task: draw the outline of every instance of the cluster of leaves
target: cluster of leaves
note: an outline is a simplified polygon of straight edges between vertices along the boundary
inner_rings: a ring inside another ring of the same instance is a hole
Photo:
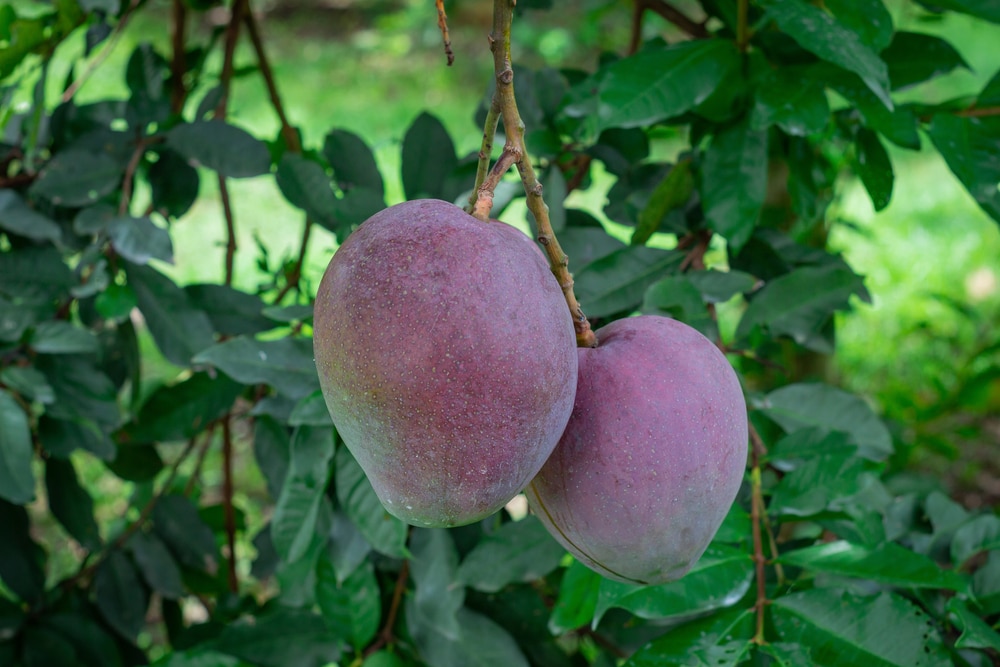
[[[165,55],[143,45],[127,61],[128,97],[83,104],[45,99],[46,74],[63,38],[82,30],[93,48],[124,24],[118,3],[64,1],[26,19],[5,4],[0,13],[0,98],[9,100],[23,80],[38,80],[30,109],[4,115],[0,209],[0,665],[97,667],[156,664],[162,667],[326,665],[742,665],[989,665],[1000,656],[1000,516],[970,513],[934,489],[909,488],[885,474],[894,438],[862,398],[814,380],[808,360],[834,350],[834,313],[867,296],[861,277],[825,247],[826,209],[844,169],[859,175],[878,209],[892,196],[892,168],[883,141],[917,150],[922,130],[983,208],[1000,221],[999,73],[975,99],[932,105],[894,103],[892,93],[965,65],[953,47],[936,37],[895,31],[882,3],[784,0],[702,3],[715,32],[673,44],[655,38],[629,57],[605,59],[596,72],[517,69],[515,80],[532,156],[539,163],[554,227],[575,268],[579,300],[597,323],[642,311],[688,321],[731,353],[745,381],[754,435],[746,486],[706,555],[689,575],[674,583],[643,588],[604,580],[567,556],[533,517],[506,512],[453,531],[410,528],[385,513],[357,463],[338,440],[320,395],[309,335],[312,294],[301,280],[301,258],[271,270],[258,293],[238,292],[230,283],[178,285],[161,269],[174,258],[169,228],[200,198],[202,179],[274,178],[286,199],[305,212],[303,248],[315,223],[341,238],[386,203],[383,179],[362,139],[335,128],[319,148],[302,147],[292,127],[266,142],[225,120],[228,68],[217,76],[204,69],[208,54],[232,40]],[[426,113],[408,130],[401,148],[405,196],[466,199],[477,167],[475,156],[459,157],[441,123]],[[614,178],[604,214],[634,231],[626,244],[585,211],[564,207],[566,194],[589,186],[595,160]],[[251,449],[274,509],[261,527],[234,498],[234,457]],[[180,371],[161,386],[150,386],[141,349],[147,340]],[[938,0],[934,5],[998,22],[993,2]],[[130,492],[111,507],[94,506],[95,491],[110,476]],[[665,135],[685,143],[672,163],[653,160],[650,147]],[[57,567],[54,521],[71,537],[71,568]],[[497,192],[495,215],[517,194],[517,185]],[[215,76],[201,100],[185,103],[186,94]],[[732,332],[718,324],[724,313],[736,313]],[[234,0],[233,25],[248,7]],[[832,108],[831,90],[847,102]]]

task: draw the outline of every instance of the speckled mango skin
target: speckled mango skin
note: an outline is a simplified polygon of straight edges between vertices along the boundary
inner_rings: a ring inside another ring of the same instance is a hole
[[[599,348],[580,350],[579,380],[573,415],[553,455],[526,490],[530,506],[553,535],[579,560],[607,578],[631,583],[656,584],[680,578],[695,564],[715,535],[736,496],[744,474],[748,439],[747,414],[742,390],[735,372],[715,345],[696,330],[673,319],[655,316],[640,316],[616,321],[598,330]]]
[[[482,223],[450,203],[436,200],[418,200],[390,207],[363,223],[334,255],[318,289],[314,312],[314,351],[323,393],[338,433],[366,473],[385,509],[402,520],[418,526],[458,526],[484,518],[502,507],[534,477],[554,448],[572,412],[578,366],[573,325],[560,287],[532,241],[521,232],[500,222]]]

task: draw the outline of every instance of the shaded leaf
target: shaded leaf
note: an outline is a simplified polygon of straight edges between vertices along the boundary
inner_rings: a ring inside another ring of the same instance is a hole
[[[52,458],[45,462],[45,478],[48,506],[53,515],[72,537],[88,550],[93,551],[99,548],[101,544],[100,532],[94,516],[92,497],[80,483],[74,466],[71,460],[63,460]]]
[[[602,577],[592,570],[574,559],[563,575],[557,599],[548,622],[549,631],[555,635],[560,635],[591,623],[594,618]]]
[[[33,603],[41,599],[45,589],[45,551],[31,538],[29,518],[27,512],[24,508],[0,499],[0,543],[5,546],[0,551],[0,581],[24,603]]]
[[[529,516],[519,521],[506,523],[493,533],[487,535],[466,555],[457,571],[457,581],[481,591],[496,592],[511,583],[532,581],[546,575],[557,567],[565,551],[548,533],[537,517]]]
[[[343,509],[374,549],[388,556],[401,557],[407,555],[405,546],[408,530],[407,525],[386,511],[360,466],[345,445],[337,448],[335,459],[335,481],[337,498]]]
[[[825,91],[819,83],[803,75],[796,67],[783,67],[773,70],[769,69],[755,89],[755,103],[750,120],[750,127],[755,130],[765,129],[771,125],[776,125],[789,135],[804,136],[817,133],[823,130],[829,122],[831,114]]]
[[[677,162],[653,191],[646,205],[639,214],[637,224],[630,240],[630,244],[637,245],[645,244],[654,233],[659,230],[662,221],[668,212],[683,205],[689,200],[694,188],[694,182],[691,172],[691,161],[687,159]]]
[[[642,313],[669,317],[684,322],[712,340],[718,340],[719,336],[717,324],[702,300],[701,294],[686,275],[668,276],[650,286],[646,291],[641,309]]]
[[[886,49],[882,51],[881,56],[888,66],[889,77],[894,90],[902,89],[947,73],[958,68],[968,68],[968,64],[949,42],[939,37],[921,33],[898,31],[893,36],[892,41]]]
[[[226,414],[244,387],[223,375],[212,376],[207,373],[196,373],[175,384],[158,388],[147,399],[133,422],[123,427],[119,434],[135,441],[170,441],[183,440],[193,437],[207,428],[208,424]]]
[[[58,224],[46,216],[29,207],[17,192],[11,189],[0,190],[0,229],[4,231],[37,241],[49,241],[56,243],[61,240],[62,232]]]
[[[936,114],[931,122],[929,133],[932,141],[951,169],[984,211],[1000,224],[1000,160],[995,159],[1000,150],[1000,118],[977,118],[961,117],[950,114]]]
[[[334,570],[335,577],[338,582],[343,582],[367,557],[371,550],[371,546],[348,516],[342,511],[338,510],[333,512],[327,545],[327,556]]]
[[[336,230],[338,223],[336,212],[337,200],[332,189],[330,179],[321,165],[301,155],[293,153],[286,153],[279,162],[276,174],[276,181],[282,193],[288,201],[305,212],[314,221],[331,230]]]
[[[133,445],[119,445],[115,451],[112,459],[107,464],[108,468],[116,475],[128,481],[141,482],[152,480],[164,468],[164,462],[154,446],[150,444],[137,444]]]
[[[858,35],[863,43],[878,51],[883,50],[889,44],[893,37],[894,29],[891,15],[885,6],[882,0],[824,0],[824,6],[836,17],[837,21],[850,29]]]
[[[98,352],[99,348],[97,339],[91,331],[74,325],[68,321],[60,320],[48,320],[37,324],[28,344],[37,352],[44,354],[90,354]]]
[[[152,202],[156,210],[168,216],[179,217],[185,214],[198,198],[200,186],[200,177],[196,169],[189,164],[183,157],[173,150],[163,149],[157,153],[158,159],[147,169],[147,178],[151,187]]]
[[[465,599],[465,590],[456,577],[458,566],[458,557],[453,540],[446,529],[415,529],[410,546],[412,557],[410,564],[411,574],[417,590],[412,599],[415,612],[419,614],[420,627],[431,630],[445,640],[458,641],[462,631],[457,614]]]
[[[177,494],[169,494],[160,498],[152,512],[153,529],[157,536],[162,540],[181,563],[199,571],[213,571],[218,562],[218,549],[213,532],[201,518],[196,507],[187,497]]]
[[[974,613],[957,597],[953,597],[948,600],[946,609],[955,617],[955,625],[962,632],[955,642],[955,648],[969,648],[992,649],[1000,652],[1000,634],[985,621]]]
[[[289,466],[291,443],[289,433],[285,426],[273,418],[267,415],[258,417],[255,421],[254,436],[254,453],[258,467],[264,476],[270,496],[275,501],[280,497]]]
[[[119,187],[124,171],[122,166],[108,154],[85,151],[81,149],[70,149],[58,153],[43,168],[38,177],[29,190],[32,196],[44,198],[59,206],[74,207],[85,206],[99,200]]]
[[[303,426],[296,429],[291,440],[288,472],[275,508],[271,529],[272,538],[275,548],[285,561],[292,562],[298,560],[304,555],[315,534],[320,502],[324,494],[329,474],[329,464],[334,454],[334,442],[332,429]]]
[[[339,579],[330,560],[321,557],[317,567],[316,599],[327,625],[334,634],[342,636],[360,652],[373,639],[378,631],[381,614],[380,592],[373,565],[367,560],[362,567],[358,567],[344,580]]]
[[[174,127],[166,133],[166,145],[189,161],[217,172],[221,175],[232,178],[252,177],[269,173],[271,162],[270,154],[265,144],[240,128],[219,120],[212,120],[181,124]]]
[[[288,422],[291,426],[307,425],[312,426],[333,426],[332,420],[323,395],[321,391],[316,391],[298,401],[291,413]]]
[[[134,641],[145,624],[145,616],[149,601],[148,593],[140,580],[138,572],[130,559],[121,550],[112,550],[98,566],[94,581],[94,593],[97,607],[108,624],[125,638]]]
[[[968,14],[995,23],[1000,23],[1000,7],[992,0],[934,0],[931,2],[928,0],[919,0],[923,4],[927,4],[936,9],[944,9]]]
[[[417,117],[404,136],[402,148],[402,181],[407,200],[423,198],[435,198],[450,201],[454,198],[446,186],[449,176],[458,164],[454,144],[440,120],[425,111]]]
[[[31,465],[33,454],[28,416],[12,395],[7,390],[0,390],[0,498],[19,505],[26,504],[34,499],[34,477]]]
[[[970,558],[980,552],[1000,549],[1000,517],[991,514],[987,514],[975,518],[960,526],[956,531],[951,543],[951,557],[956,566],[961,566]]]
[[[736,251],[748,241],[759,218],[766,194],[768,141],[766,131],[753,129],[747,119],[723,130],[715,136],[704,156],[701,167],[702,175],[700,189],[706,220],[712,228],[726,238],[730,247]]]
[[[575,293],[589,317],[601,317],[636,308],[640,305],[647,288],[663,276],[675,270],[681,264],[684,254],[678,251],[669,251],[641,246],[626,246],[587,265],[575,277]]]
[[[859,175],[872,201],[873,206],[876,211],[881,211],[889,204],[892,194],[894,177],[892,165],[888,154],[875,132],[867,129],[860,129],[855,140],[856,144],[855,164]]]
[[[208,284],[189,284],[183,288],[192,305],[207,314],[215,331],[228,336],[251,335],[274,328],[273,322],[263,314],[266,306],[259,296],[237,290],[223,284]]]
[[[55,392],[44,375],[32,366],[21,366],[11,365],[0,370],[0,381],[8,388],[31,400],[44,404],[52,403],[55,399]]]
[[[804,464],[783,477],[773,491],[769,511],[778,515],[801,516],[812,516],[828,510],[842,509],[850,502],[850,498],[861,490],[863,478],[866,473],[865,462],[852,450],[830,452],[808,460]]]
[[[184,594],[184,586],[179,566],[163,541],[154,532],[136,531],[129,539],[127,545],[130,550],[143,578],[150,587],[159,594],[169,599],[180,599]]]
[[[443,635],[432,626],[428,626],[421,622],[419,614],[410,612],[412,605],[412,597],[407,603],[407,618],[413,618],[411,630],[421,655],[427,664],[432,664],[436,667],[495,667],[499,665],[506,667],[528,667],[528,663],[516,642],[505,630],[487,617],[464,608],[458,609],[457,618],[461,633],[459,637],[453,638]]]
[[[206,647],[228,654],[262,667],[323,667],[338,660],[341,653],[341,641],[330,634],[321,616],[310,611],[278,606],[271,612],[254,618],[253,622],[239,622],[228,624],[214,641],[208,642]]]
[[[642,647],[627,660],[623,667],[666,667],[696,665],[719,667],[734,667],[743,664],[752,645],[751,641],[754,631],[752,610],[735,609],[671,629],[663,636]]]
[[[373,154],[361,138],[347,130],[333,129],[324,137],[323,154],[333,169],[339,187],[346,192],[355,188],[365,188],[382,196],[384,192],[383,181]]]
[[[151,258],[173,263],[173,247],[168,230],[154,224],[148,216],[138,217],[126,216],[116,218],[108,223],[107,230],[114,249],[124,258],[136,264],[147,264]]]
[[[238,337],[204,350],[193,359],[193,363],[213,365],[234,379],[245,384],[267,384],[294,399],[300,399],[319,389],[319,382],[315,364],[313,360],[312,343],[310,339],[289,337],[276,340],[262,341],[247,337]]]
[[[758,281],[750,274],[737,270],[721,271],[714,269],[687,272],[685,276],[695,287],[700,293],[703,300],[707,303],[722,303],[741,293],[747,293],[753,290]]]

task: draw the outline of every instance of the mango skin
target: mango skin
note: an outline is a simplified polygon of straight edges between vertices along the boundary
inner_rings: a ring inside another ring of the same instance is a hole
[[[695,564],[714,536],[735,499],[743,478],[747,455],[748,425],[744,396],[735,372],[715,345],[696,330],[676,320],[655,316],[641,316],[614,321],[596,332],[600,345],[593,349],[580,349],[579,377],[573,415],[553,455],[525,491],[530,505],[552,535],[580,561],[607,578],[630,583],[659,584],[680,578]]]
[[[482,223],[451,203],[435,200],[417,200],[390,207],[365,221],[336,252],[319,286],[314,311],[314,351],[323,394],[339,434],[365,472],[388,513],[418,526],[458,526],[484,518],[501,508],[534,477],[554,448],[572,412],[578,365],[572,321],[559,285],[532,241],[518,230],[499,222]]]

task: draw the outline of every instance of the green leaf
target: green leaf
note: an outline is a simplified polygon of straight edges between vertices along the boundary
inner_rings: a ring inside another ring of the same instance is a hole
[[[112,550],[98,566],[95,575],[93,587],[97,607],[108,624],[125,638],[134,641],[145,624],[145,617],[149,602],[149,596],[132,561],[120,550]]]
[[[892,164],[888,154],[875,132],[862,128],[858,132],[855,142],[856,147],[855,166],[862,181],[872,201],[873,206],[876,211],[881,211],[889,204],[892,194],[894,177]]]
[[[31,604],[40,600],[45,590],[46,576],[45,569],[46,553],[31,537],[31,528],[27,511],[23,508],[0,499],[0,544],[5,545],[0,551],[0,581],[23,602]]]
[[[404,190],[407,200],[423,198],[435,198],[450,201],[454,198],[446,186],[450,175],[458,163],[453,142],[440,120],[425,111],[417,117],[404,136],[402,148],[402,178]]]
[[[38,323],[29,341],[29,345],[35,352],[43,354],[93,354],[99,351],[98,340],[90,330],[75,326],[71,322],[60,320],[50,320]]]
[[[175,651],[168,654],[153,663],[152,667],[243,667],[247,664],[235,657],[211,650],[207,651],[202,648],[194,648],[186,651]]]
[[[108,154],[85,151],[81,149],[68,149],[57,154],[43,168],[28,192],[34,197],[42,197],[56,205],[68,207],[80,207],[92,204],[119,187],[124,171],[122,166]]]
[[[344,580],[340,581],[330,560],[321,557],[317,569],[316,600],[323,616],[332,633],[342,636],[360,652],[375,636],[378,631],[381,614],[380,591],[372,563],[367,561]]]
[[[263,314],[265,306],[261,298],[257,295],[239,291],[223,284],[208,284],[188,284],[183,288],[192,306],[207,313],[215,332],[228,336],[252,335],[274,328],[273,322]]]
[[[385,195],[382,177],[372,152],[360,137],[346,130],[340,129],[333,129],[324,137],[323,154],[333,169],[339,187],[346,192],[360,187],[370,190],[381,196]]]
[[[917,120],[913,107],[903,106],[888,109],[882,101],[856,74],[826,63],[819,63],[809,67],[810,74],[814,81],[831,87],[853,104],[860,115],[865,126],[884,135],[886,139],[904,148],[919,150],[921,146],[920,138],[917,129]]]
[[[21,366],[11,365],[0,370],[0,382],[12,390],[31,400],[44,404],[49,404],[55,402],[55,392],[44,375],[32,366]]]
[[[831,452],[811,459],[782,478],[773,491],[769,511],[778,515],[801,516],[812,516],[830,510],[844,509],[850,502],[850,498],[861,490],[865,468],[865,461],[857,456],[852,450]]]
[[[979,107],[985,107],[1000,104],[1000,70],[998,70],[978,94],[975,104]]]
[[[53,220],[29,207],[17,192],[11,189],[0,190],[0,229],[36,241],[49,241],[55,243],[60,242],[62,234],[61,228]]]
[[[766,194],[768,140],[766,131],[753,129],[747,119],[723,130],[715,136],[704,156],[701,167],[702,175],[700,189],[706,222],[716,231],[726,238],[734,253],[748,241],[759,218]]]
[[[188,366],[197,353],[209,347],[213,341],[213,328],[207,315],[193,306],[184,291],[166,276],[150,267],[126,263],[126,271],[129,283],[135,293],[138,305],[153,338],[163,355],[171,362],[182,367]]]
[[[465,599],[465,590],[457,579],[458,557],[451,535],[446,529],[414,529],[411,543],[412,559],[410,563],[411,573],[417,590],[412,598],[414,610],[419,616],[422,629],[430,628],[444,639],[454,641],[460,638],[462,630],[457,614]]]
[[[184,586],[180,569],[176,561],[164,542],[154,532],[136,531],[129,539],[127,545],[143,578],[152,589],[162,596],[169,599],[180,599],[184,594]]]
[[[978,568],[973,576],[972,591],[979,606],[986,614],[995,615],[1000,612],[1000,550],[988,553],[985,564]]]
[[[327,556],[334,569],[334,573],[338,582],[344,582],[360,564],[364,562],[371,550],[371,546],[357,527],[343,511],[338,510],[333,512],[327,545]]]
[[[820,83],[802,74],[799,68],[789,67],[782,67],[774,70],[768,69],[755,89],[755,103],[750,120],[750,128],[754,130],[762,130],[772,125],[777,125],[787,134],[797,136],[806,136],[821,132],[829,122],[831,114],[825,91]]]
[[[931,621],[922,610],[903,598],[884,592],[874,597],[864,597],[836,589],[814,589],[777,598],[771,604],[772,616],[777,634],[783,642],[803,645],[809,648],[813,663],[822,667],[854,667],[861,665],[876,667],[936,667],[948,664],[937,652],[941,641]]]
[[[119,446],[114,450],[113,457],[107,464],[108,468],[115,474],[125,480],[136,482],[143,482],[152,480],[164,468],[164,462],[154,446],[150,444],[142,444],[130,445],[124,444]]]
[[[321,391],[316,391],[298,401],[289,417],[288,425],[295,426],[303,425],[332,427],[333,423],[323,395]]]
[[[738,294],[751,292],[759,282],[749,274],[738,270],[721,271],[714,269],[707,270],[689,272],[684,275],[697,289],[706,303],[720,303],[725,302]]]
[[[94,516],[93,500],[87,490],[81,486],[72,461],[51,458],[46,461],[45,470],[45,478],[48,506],[53,515],[72,537],[88,550],[93,551],[101,546],[100,532]]]
[[[299,560],[305,553],[314,535],[321,500],[324,495],[330,471],[329,464],[334,455],[334,441],[332,429],[303,426],[296,429],[292,437],[290,448],[290,463],[285,481],[275,507],[271,530],[274,547],[284,560],[291,562]]]
[[[992,649],[1000,652],[1000,634],[981,618],[970,611],[966,605],[957,597],[953,597],[948,600],[946,608],[954,617],[956,626],[962,633],[955,642],[955,648],[969,648]]]
[[[736,667],[743,664],[752,645],[751,640],[754,633],[753,611],[743,609],[734,609],[671,629],[664,635],[639,649],[626,661],[623,667],[685,667],[693,665],[719,667]],[[805,663],[797,667],[804,667]]]
[[[730,40],[698,40],[678,44],[658,50],[645,50],[601,68],[595,75],[574,87],[570,94],[570,104],[563,109],[569,117],[584,118],[584,125],[589,135],[596,138],[604,129],[642,127],[683,114],[701,103],[713,93],[729,71],[739,66],[738,53]]]
[[[323,667],[338,660],[341,653],[341,641],[331,635],[322,617],[309,611],[279,606],[270,613],[255,617],[251,622],[239,622],[227,624],[216,640],[207,643],[206,647],[234,656],[260,667]]]
[[[947,41],[939,37],[921,33],[898,31],[893,37],[892,41],[886,49],[882,51],[881,56],[888,66],[889,77],[894,90],[900,90],[947,73],[959,68],[968,69],[968,65],[955,48]]]
[[[418,613],[412,611],[412,598],[407,601],[407,618],[411,619],[410,628],[424,663],[440,667],[496,667],[500,665],[507,667],[530,667],[515,640],[501,627],[487,617],[464,608],[458,609],[457,620],[462,633],[459,637],[453,638],[443,635],[434,627],[423,624]]]
[[[258,466],[265,478],[269,494],[274,501],[280,497],[289,464],[291,444],[289,434],[285,426],[270,416],[262,416],[255,419],[254,440],[254,453]]]
[[[715,340],[719,338],[718,328],[716,322],[702,300],[701,294],[686,275],[668,276],[650,286],[646,291],[641,309],[643,313],[669,317],[682,321],[699,331],[708,338]]]
[[[858,74],[869,88],[875,93],[886,107],[891,109],[893,104],[888,92],[889,82],[887,67],[874,50],[867,45],[859,34],[821,9],[800,0],[767,0],[763,3],[770,18],[774,19],[779,28],[793,39],[804,49],[825,60]]]
[[[567,224],[558,237],[563,250],[569,259],[571,271],[578,271],[590,263],[624,247],[623,243],[606,232],[599,222],[589,214],[575,209],[566,209]]]
[[[147,169],[147,178],[151,187],[151,197],[154,208],[166,216],[177,218],[185,214],[198,198],[200,186],[200,177],[197,170],[185,161],[183,157],[173,150],[164,149],[157,152],[157,160]]]
[[[950,114],[939,114],[934,116],[929,129],[930,138],[952,171],[967,189],[983,210],[1000,224],[1000,162],[995,158],[1000,152],[1000,118],[973,118],[961,117]]]
[[[639,214],[637,225],[630,240],[631,245],[644,245],[660,227],[662,220],[670,211],[683,205],[689,200],[694,188],[694,182],[691,172],[691,162],[688,158],[677,162],[653,191],[646,205]]]
[[[11,394],[5,390],[0,390],[0,498],[19,505],[26,504],[34,499],[34,478],[31,466],[33,455],[30,430],[27,415]]]
[[[856,33],[864,44],[869,46],[878,51],[882,51],[889,44],[893,37],[894,29],[891,15],[884,5],[883,0],[824,0],[824,6],[836,17],[837,21]]]
[[[40,625],[54,632],[71,643],[75,650],[75,657],[88,667],[94,666],[111,667],[121,667],[122,659],[115,638],[105,625],[99,623],[93,605],[83,605],[79,611],[50,614],[42,617]]]
[[[851,436],[851,441],[858,446],[861,455],[874,460],[882,460],[893,452],[891,435],[885,425],[875,414],[867,403],[857,396],[825,384],[800,383],[784,386],[768,394],[764,412],[788,433],[802,428],[815,427],[845,432]]]
[[[46,667],[50,665],[67,665],[71,667],[78,667],[80,663],[76,661],[75,648],[66,639],[46,628],[33,627],[29,626],[24,633],[22,653],[23,661],[14,664],[26,667]]]
[[[457,581],[481,591],[496,592],[511,583],[532,581],[548,574],[557,567],[565,551],[548,533],[537,517],[529,516],[519,521],[506,523],[499,529],[481,539],[462,561],[457,573]]]
[[[270,172],[271,159],[267,146],[244,130],[219,120],[199,121],[177,125],[166,133],[166,145],[197,166],[202,166],[217,172],[224,177],[241,178],[258,176]]]
[[[981,552],[1000,549],[1000,518],[992,514],[988,514],[974,518],[960,527],[956,530],[950,546],[952,562],[957,566],[962,566],[972,557]]]
[[[397,654],[384,650],[380,650],[366,657],[363,663],[363,667],[407,667],[407,664]]]
[[[641,246],[626,246],[589,264],[575,276],[575,292],[589,317],[600,317],[635,309],[639,306],[648,287],[663,276],[676,270],[685,255],[678,251],[669,251]]]
[[[681,579],[666,584],[651,586],[639,586],[605,579],[601,582],[593,623],[595,628],[607,611],[615,607],[624,609],[641,618],[659,619],[680,618],[703,612],[729,607],[738,602],[749,589],[753,574],[753,563],[749,554],[736,548],[720,545],[711,545],[694,567]]]
[[[548,628],[553,635],[561,635],[591,623],[594,618],[602,577],[591,569],[574,559],[563,575],[557,599],[548,622]]]
[[[0,253],[0,294],[27,299],[33,302],[44,302],[60,298],[76,283],[72,271],[66,266],[59,251],[49,245],[28,247]],[[7,327],[0,325],[0,333]]]
[[[118,435],[137,442],[186,440],[205,430],[210,422],[220,418],[227,413],[244,387],[223,375],[211,375],[207,373],[196,373],[175,384],[158,388],[147,399],[133,422],[124,426]]]
[[[833,262],[820,266],[803,266],[769,281],[755,294],[740,321],[736,331],[736,339],[746,339],[756,327],[763,327],[773,337],[788,336],[800,344],[820,352],[830,352],[816,338],[835,310],[849,309],[849,297],[853,295],[867,296],[862,278],[841,262]]]
[[[193,363],[213,365],[234,379],[247,385],[268,384],[293,399],[300,399],[319,389],[319,382],[312,351],[311,339],[289,337],[270,341],[261,341],[246,337],[238,337],[204,350],[193,359]]]
[[[279,163],[276,174],[276,180],[280,190],[288,201],[305,212],[314,221],[331,230],[336,230],[339,224],[336,213],[338,203],[332,188],[330,179],[321,165],[301,155],[286,152]]]
[[[407,554],[405,546],[408,530],[407,525],[386,511],[360,466],[345,445],[337,448],[335,460],[335,481],[337,498],[345,512],[355,524],[374,549],[386,555],[396,557],[403,557]]]
[[[154,224],[148,216],[138,217],[126,216],[116,218],[108,223],[107,230],[113,247],[122,257],[136,264],[147,264],[151,258],[173,264],[173,247],[168,230]]]
[[[215,570],[219,563],[218,549],[213,532],[200,517],[197,507],[186,497],[178,494],[170,494],[161,497],[154,507],[152,514],[153,528],[156,535],[162,540],[181,563],[196,570],[206,572]]]
[[[777,561],[783,564],[798,566],[808,571],[826,573],[878,582],[898,587],[948,589],[956,591],[967,590],[968,582],[955,571],[943,569],[932,560],[892,542],[884,543],[870,549],[843,541],[835,541],[816,545],[783,553]]]
[[[936,9],[942,9],[954,11],[971,15],[995,23],[1000,23],[1000,7],[992,0],[934,0],[931,2],[928,0],[920,0],[922,4],[926,4],[930,5]]]

